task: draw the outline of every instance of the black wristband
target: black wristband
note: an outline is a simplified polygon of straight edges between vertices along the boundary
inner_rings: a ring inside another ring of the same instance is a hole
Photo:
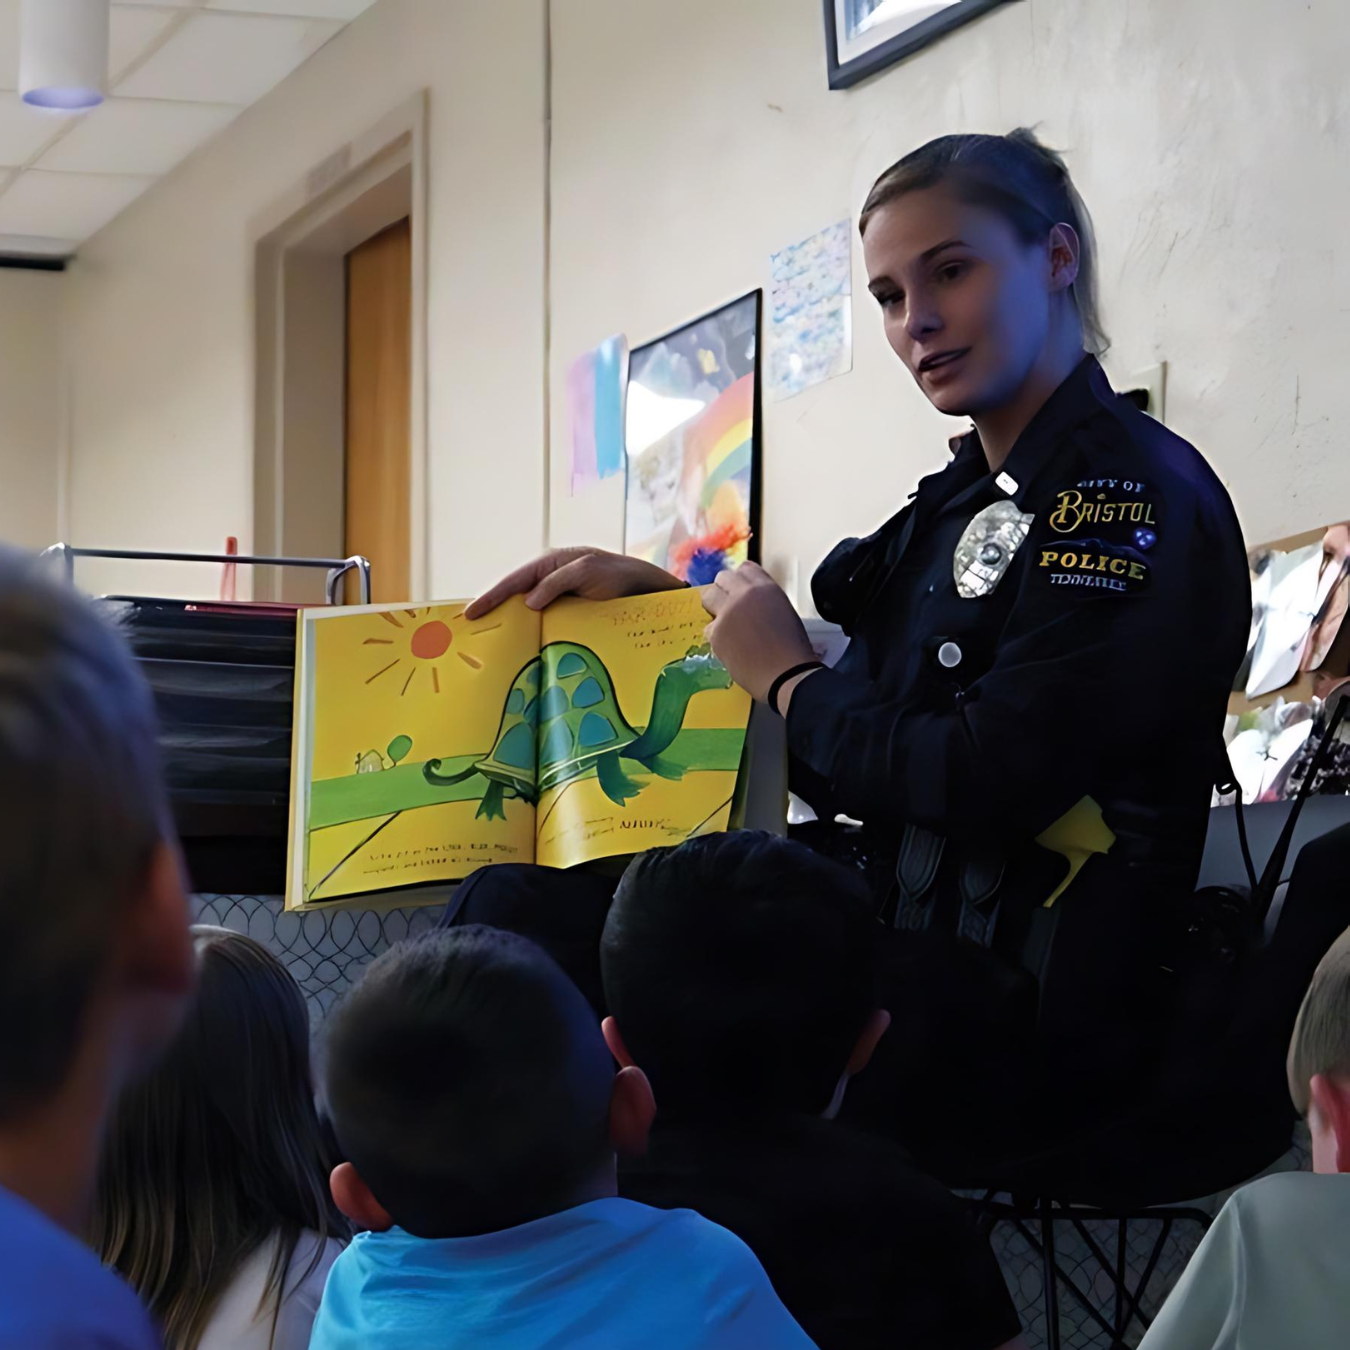
[[[825,663],[818,660],[811,660],[796,665],[783,672],[775,679],[770,687],[767,697],[768,704],[775,713],[781,716],[778,706],[778,697],[783,686],[789,681],[799,675],[812,670],[825,668]]]

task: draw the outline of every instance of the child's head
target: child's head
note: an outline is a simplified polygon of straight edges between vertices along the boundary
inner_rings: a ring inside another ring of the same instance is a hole
[[[124,1093],[111,1121],[100,1170],[94,1240],[104,1261],[120,1270],[163,1323],[169,1350],[189,1350],[196,1345],[220,1297],[250,1256],[272,1237],[279,1236],[265,1297],[276,1316],[282,1279],[302,1233],[345,1236],[348,1226],[333,1205],[328,1188],[329,1167],[314,1103],[307,1008],[293,977],[265,947],[243,934],[205,927],[194,929],[199,991],[171,1048],[153,1072]]]
[[[33,558],[0,549],[0,1023],[9,1029],[0,1039],[0,1130],[41,1129],[38,1118],[70,1097],[82,1100],[116,1085],[162,1046],[177,1022],[192,973],[184,889],[157,752],[155,715],[149,690],[121,638],[76,591],[40,574]]]
[[[1308,1119],[1312,1139],[1314,1171],[1326,1173],[1350,1171],[1350,930],[1342,934],[1319,963],[1299,1012],[1288,1055],[1287,1068],[1290,1091],[1296,1108]]]
[[[1032,132],[1019,129],[1007,135],[955,134],[928,142],[887,169],[874,184],[859,218],[871,291],[882,306],[888,340],[933,405],[945,413],[975,417],[1011,400],[1049,347],[1071,346],[1099,353],[1107,346],[1097,311],[1094,246],[1090,218],[1060,156],[1042,145]]]
[[[890,1018],[877,1010],[875,970],[877,927],[866,887],[859,877],[798,844],[754,831],[706,837],[637,857],[621,881],[601,939],[601,964],[607,1007],[606,1037],[617,1059],[642,1065],[664,1110],[681,1115],[710,1113],[724,1108],[824,1113],[836,1107],[845,1078],[863,1067]]]
[[[590,1005],[552,959],[528,939],[478,925],[439,931],[395,947],[376,960],[330,1018],[324,1063],[328,1105],[346,1162],[333,1171],[333,1195],[355,1223],[376,1230],[395,1225],[424,1238],[469,1236],[506,1229],[615,1192],[615,1149],[640,1150],[654,1110],[644,1076],[632,1069],[616,1074]]]

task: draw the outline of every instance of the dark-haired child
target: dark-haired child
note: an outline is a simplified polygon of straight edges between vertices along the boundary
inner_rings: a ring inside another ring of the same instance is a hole
[[[833,1120],[852,1078],[863,1072],[891,1020],[878,1006],[875,947],[881,934],[861,879],[803,846],[762,833],[743,832],[700,839],[635,859],[619,885],[603,935],[601,961],[607,1005],[606,1037],[619,1063],[641,1065],[663,1105],[644,1156],[621,1161],[620,1193],[653,1205],[690,1207],[739,1234],[759,1257],[787,1308],[823,1350],[852,1350],[904,1344],[953,1350],[993,1350],[1019,1337],[1019,1322],[992,1253],[956,1196],[911,1166],[902,1149]]]
[[[738,1238],[688,1210],[666,1213],[617,1196],[615,1151],[642,1148],[656,1107],[642,1071],[626,1067],[616,1074],[590,1005],[552,959],[526,938],[471,925],[397,946],[376,960],[333,1017],[327,1043],[327,1096],[337,1138],[347,1158],[332,1175],[333,1197],[362,1232],[333,1265],[314,1329],[311,1350],[439,1350],[565,1346],[580,1350],[642,1344],[658,1350],[793,1350],[813,1344],[782,1307],[760,1265]]]

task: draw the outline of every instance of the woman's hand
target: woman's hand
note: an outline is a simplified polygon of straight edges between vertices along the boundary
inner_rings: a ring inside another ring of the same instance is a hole
[[[559,597],[570,594],[591,600],[607,600],[683,588],[685,583],[652,563],[598,549],[575,547],[553,550],[515,570],[468,606],[464,615],[470,620],[481,618],[513,595],[525,594],[527,607],[541,611]]]
[[[799,664],[817,659],[803,624],[786,594],[760,566],[749,562],[736,571],[723,571],[703,593],[704,606],[714,618],[705,631],[714,653],[727,668],[735,682],[758,700],[765,701],[771,686],[781,673]]]

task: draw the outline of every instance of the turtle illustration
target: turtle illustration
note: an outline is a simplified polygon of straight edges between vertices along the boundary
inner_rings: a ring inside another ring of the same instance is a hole
[[[730,675],[707,647],[696,647],[663,668],[656,679],[649,721],[641,734],[630,725],[621,713],[608,669],[591,649],[571,642],[553,642],[521,670],[508,693],[494,746],[489,754],[455,775],[441,775],[441,759],[429,759],[422,770],[427,781],[438,786],[458,784],[478,772],[490,781],[477,815],[488,819],[504,818],[504,799],[511,795],[535,804],[543,792],[579,777],[594,766],[602,791],[619,806],[638,793],[644,784],[627,777],[620,763],[620,757],[639,763],[655,774],[675,781],[683,777],[682,767],[661,758],[680,732],[690,699],[699,692],[730,688]]]

